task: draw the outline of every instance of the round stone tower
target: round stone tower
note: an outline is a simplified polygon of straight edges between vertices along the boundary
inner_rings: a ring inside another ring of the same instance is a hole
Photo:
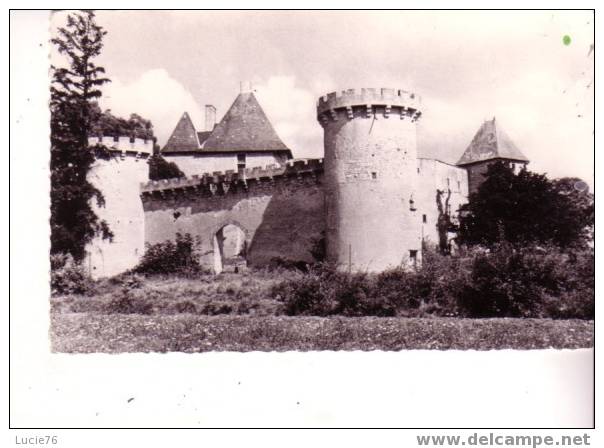
[[[396,267],[410,267],[421,262],[421,219],[418,215],[414,198],[418,179],[416,140],[416,121],[421,116],[419,96],[402,90],[365,88],[331,93],[320,98],[317,105],[317,117],[324,130],[324,159],[326,206],[326,239],[328,260],[337,263],[340,269],[356,272],[377,272]]]
[[[96,278],[115,275],[134,267],[139,261],[144,252],[144,212],[140,194],[140,184],[148,182],[149,167],[147,160],[153,153],[153,141],[126,137],[115,138],[111,137],[89,137],[89,146],[100,144],[109,149],[110,157],[97,159],[88,173],[88,180],[104,194],[105,206],[99,208],[95,202],[93,206],[99,218],[106,221],[113,234],[113,240],[104,240],[99,237],[90,242],[87,247],[86,264],[92,277]]]

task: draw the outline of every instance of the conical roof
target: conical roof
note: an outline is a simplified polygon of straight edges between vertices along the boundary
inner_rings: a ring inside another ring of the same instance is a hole
[[[529,161],[516,146],[505,132],[496,123],[495,117],[490,121],[485,121],[481,126],[462,156],[457,163],[457,165],[465,165],[488,160],[497,159],[505,159],[525,162]]]
[[[203,145],[202,152],[210,151],[231,152],[258,151],[290,151],[280,139],[252,92],[245,92],[239,94],[232,105],[219,123],[214,129]]]
[[[194,126],[187,112],[184,112],[167,142],[161,152],[165,153],[168,152],[194,151],[199,149],[200,145],[199,146],[198,136]]]

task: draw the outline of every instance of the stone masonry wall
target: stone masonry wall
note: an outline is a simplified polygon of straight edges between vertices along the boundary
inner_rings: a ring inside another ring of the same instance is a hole
[[[317,107],[318,118],[324,128],[326,202],[327,206],[327,251],[328,259],[339,264],[343,270],[377,272],[392,268],[419,263],[421,255],[421,236],[420,221],[414,202],[418,182],[415,120],[420,116],[418,97],[405,91],[392,89],[351,89],[341,92],[336,92],[320,98]]]
[[[266,169],[247,169],[242,177],[230,172],[179,180],[151,182],[141,187],[141,194],[145,215],[145,243],[153,244],[174,239],[177,233],[188,233],[199,241],[203,266],[213,268],[218,255],[215,243],[215,235],[228,224],[236,225],[244,232],[247,249],[247,261],[249,266],[264,266],[276,257],[297,261],[313,261],[310,252],[314,239],[319,238],[325,226],[324,199],[322,184],[323,175],[322,160],[288,162],[286,167],[270,167]]]
[[[422,223],[422,238],[428,245],[436,245],[440,242],[437,227],[439,212],[437,205],[437,191],[443,192],[442,203],[444,208],[449,189],[451,193],[449,200],[449,209],[453,222],[457,222],[459,206],[468,202],[468,184],[467,173],[465,169],[436,160],[418,158],[418,164],[419,186],[416,198],[418,213]]]
[[[140,183],[148,181],[148,168],[147,159],[153,152],[153,142],[149,140],[136,139],[132,142],[129,137],[120,137],[117,141],[110,137],[91,137],[88,143],[92,146],[100,143],[110,150],[111,157],[107,160],[103,159],[96,160],[88,174],[88,180],[103,193],[105,200],[105,207],[98,207],[94,201],[92,205],[100,219],[105,219],[114,235],[112,241],[96,238],[86,247],[87,255],[85,263],[92,277],[97,278],[116,275],[135,266],[144,252],[144,213],[139,194]]]

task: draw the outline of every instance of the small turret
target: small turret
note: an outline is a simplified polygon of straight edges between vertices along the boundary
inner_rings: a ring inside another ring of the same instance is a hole
[[[476,192],[484,180],[484,175],[487,171],[488,165],[496,161],[503,161],[511,164],[514,169],[517,170],[529,163],[529,159],[522,153],[493,117],[493,120],[486,120],[481,126],[464,152],[457,165],[466,168],[468,173],[469,191],[470,194]]]

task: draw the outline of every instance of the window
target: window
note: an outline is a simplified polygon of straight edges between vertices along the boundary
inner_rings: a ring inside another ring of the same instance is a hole
[[[417,267],[417,250],[411,250],[410,249],[409,254],[410,261],[413,267]]]
[[[445,179],[447,180],[447,187],[450,187],[450,179],[449,178]]]
[[[373,172],[371,173],[372,179],[377,179],[377,172]]]
[[[423,223],[427,223],[427,216],[428,215],[424,214],[423,213],[422,218]]]
[[[237,170],[240,174],[246,167],[246,154],[238,154],[237,157]]]
[[[461,184],[459,180],[457,182],[457,190],[460,191],[461,191]]]

